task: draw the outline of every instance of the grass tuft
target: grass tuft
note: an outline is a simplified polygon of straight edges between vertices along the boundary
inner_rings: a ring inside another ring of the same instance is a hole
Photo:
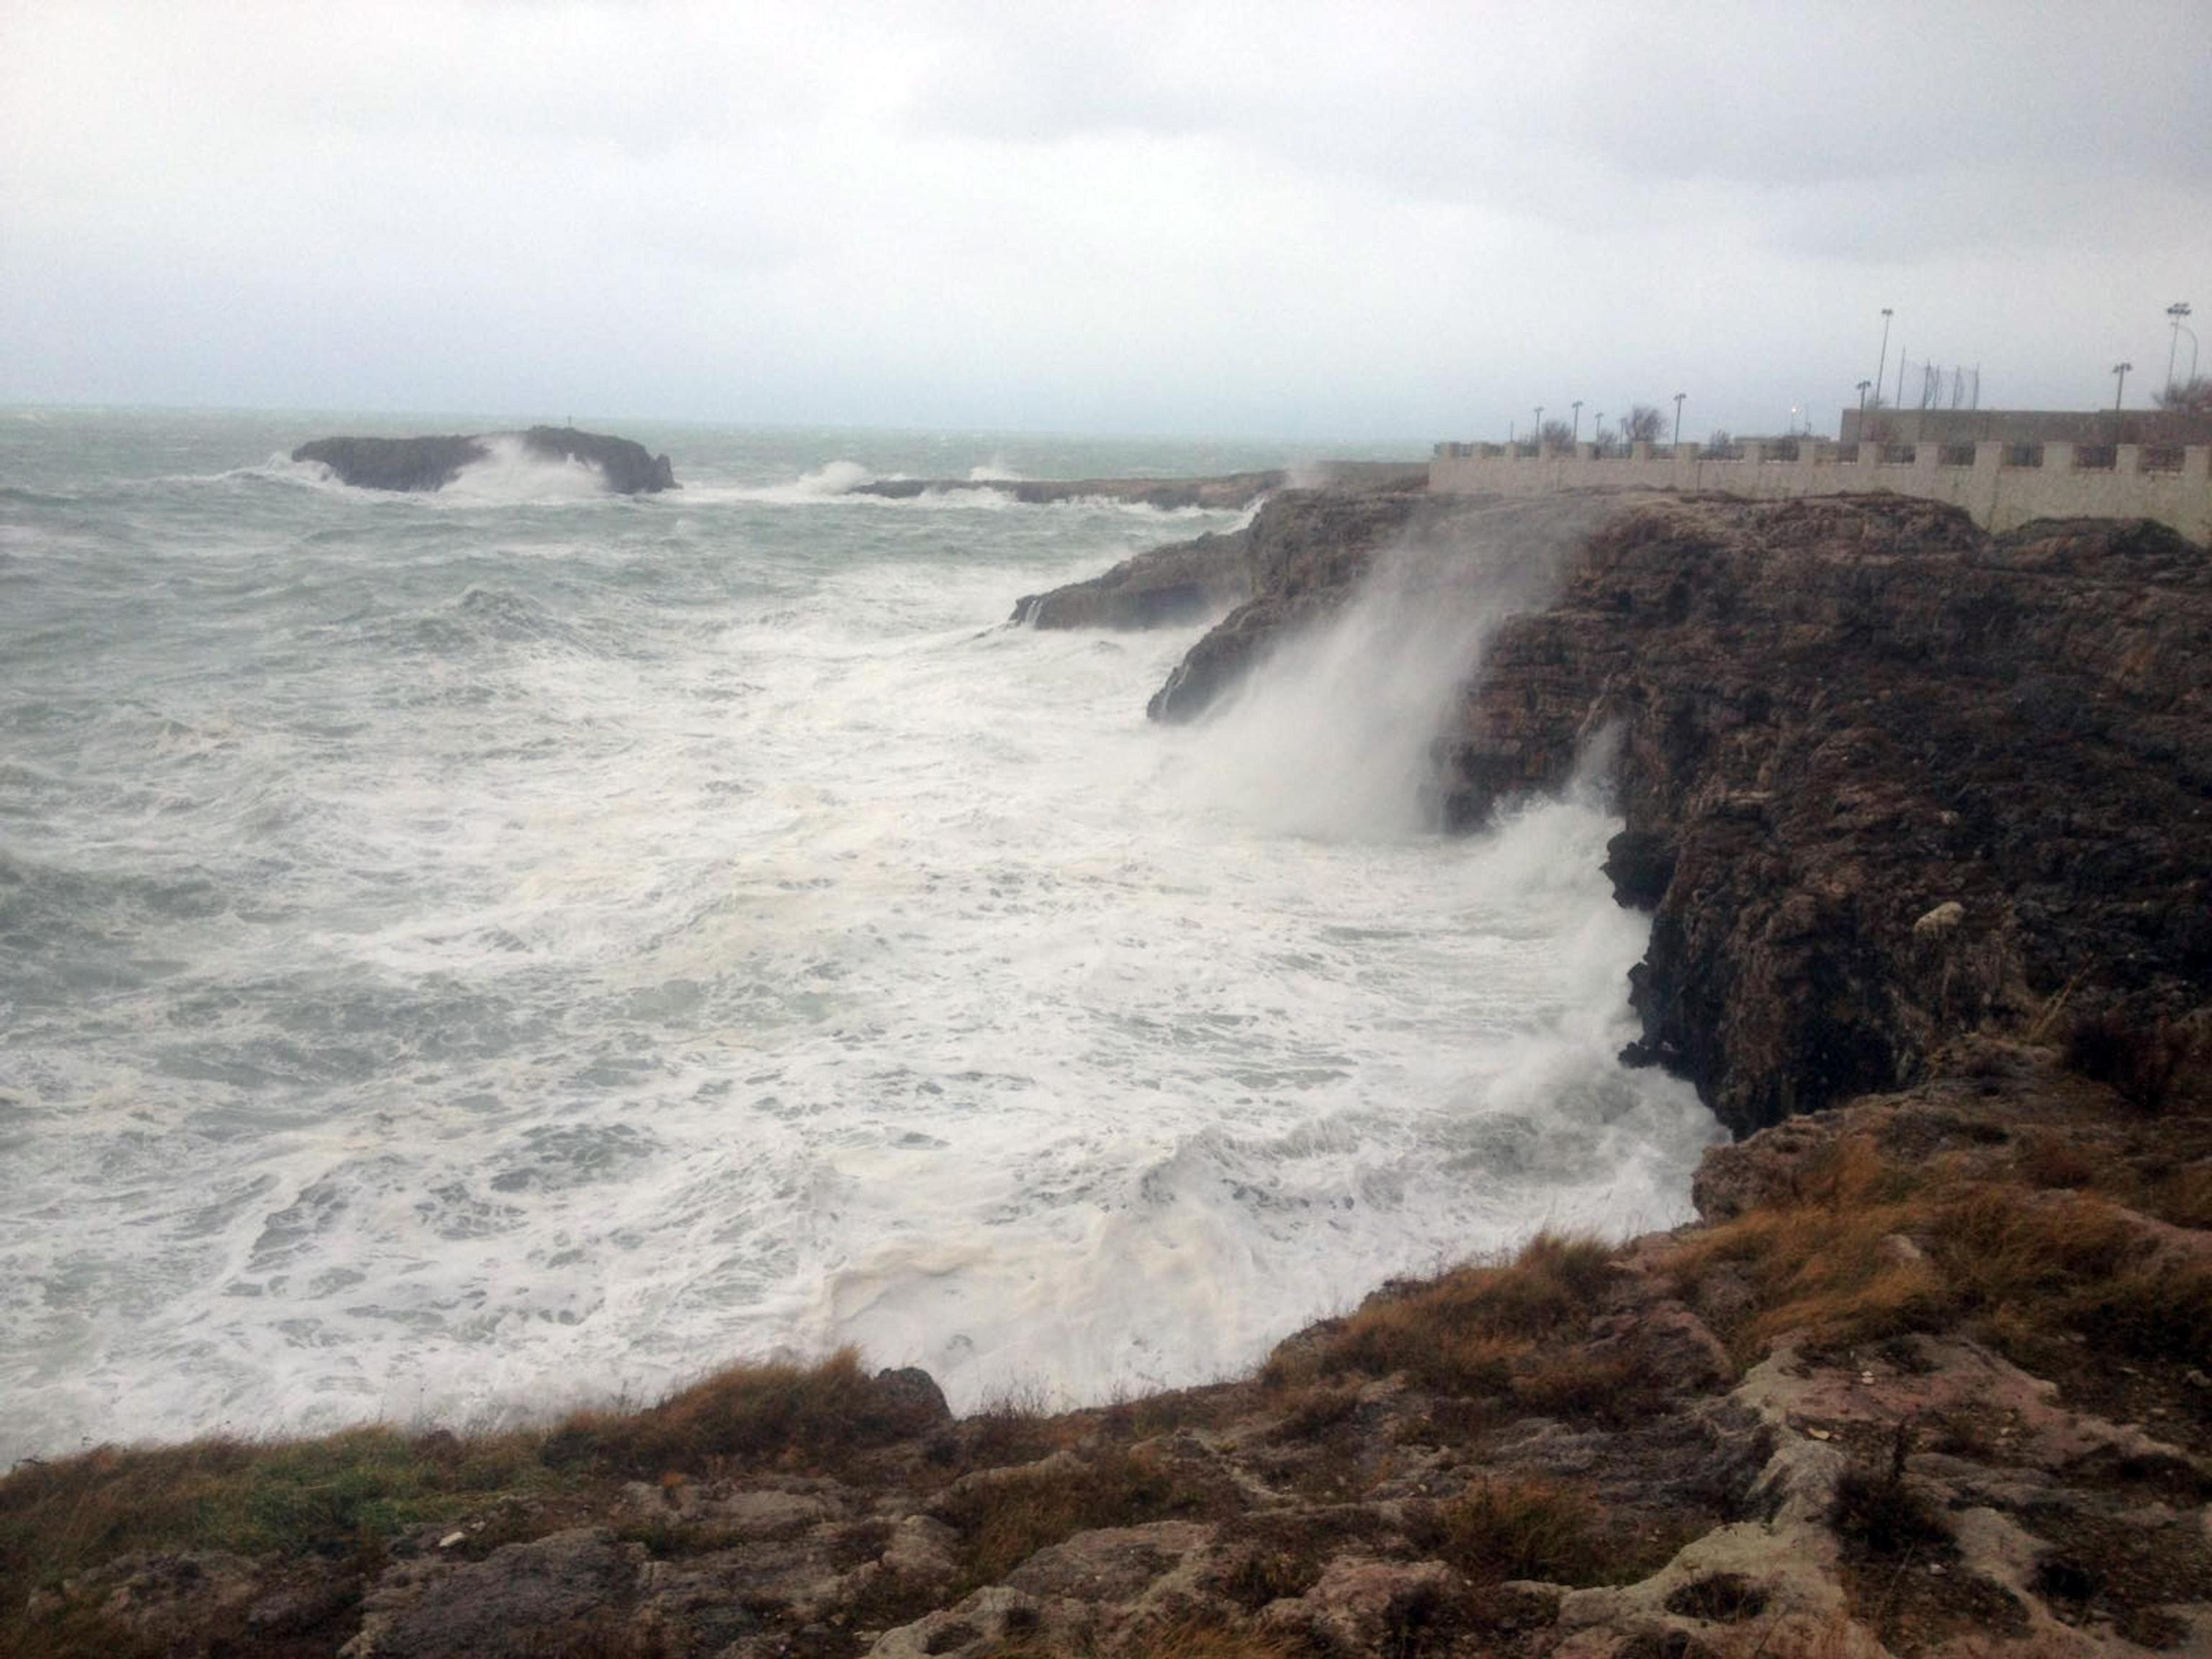
[[[1534,1239],[1509,1262],[1459,1267],[1430,1282],[1370,1300],[1331,1336],[1290,1361],[1279,1354],[1262,1377],[1279,1386],[1304,1381],[1313,1372],[1333,1376],[1353,1372],[1377,1377],[1402,1372],[1426,1387],[1450,1394],[1506,1395],[1511,1389],[1515,1368],[1539,1340],[1572,1334],[1585,1327],[1612,1279],[1613,1250],[1598,1241],[1544,1233]]]
[[[717,1469],[733,1464],[799,1468],[832,1466],[854,1453],[927,1430],[932,1419],[911,1399],[869,1378],[849,1347],[811,1368],[782,1364],[738,1366],[717,1373],[641,1413],[580,1413],[565,1420],[551,1439],[567,1448],[587,1448],[593,1456],[635,1475],[650,1480],[672,1469]]]
[[[1138,1525],[1158,1520],[1219,1516],[1237,1507],[1233,1493],[1140,1452],[1112,1446],[1082,1459],[1055,1459],[1031,1468],[1011,1469],[966,1482],[939,1500],[936,1513],[960,1534],[969,1586],[994,1583],[1036,1551],[1085,1530]]]
[[[2116,1009],[2077,1019],[2069,1031],[2063,1057],[2068,1068],[2096,1082],[2106,1084],[2136,1108],[2153,1114],[2165,1108],[2178,1076],[2193,1055],[2195,1044],[2188,1030],[2165,1018],[2142,1024]]]
[[[2047,1183],[2052,1161],[2031,1145],[2009,1171],[1972,1171],[1940,1159],[1906,1168],[1887,1163],[1869,1137],[1852,1137],[1832,1146],[1808,1174],[1797,1200],[1752,1211],[1688,1239],[1668,1264],[1679,1293],[1692,1298],[1704,1278],[1724,1263],[1753,1289],[1752,1299],[1719,1332],[1745,1361],[1784,1332],[1798,1332],[1815,1347],[1850,1346],[1979,1321],[1993,1334],[2081,1334],[2143,1358],[2202,1365],[2212,1360],[2212,1268],[2160,1257],[2156,1241],[2142,1219],[2096,1192]],[[2193,1186],[2173,1189],[2179,1203],[2194,1201]]]
[[[1483,1480],[1458,1499],[1414,1522],[1409,1529],[1418,1547],[1429,1549],[1480,1583],[1526,1578],[1579,1586],[1604,1582],[1611,1562],[1604,1537],[1604,1513],[1592,1499],[1574,1490],[1547,1481],[1500,1477]]]
[[[1952,1553],[1953,1531],[1929,1500],[1905,1482],[1899,1468],[1881,1470],[1854,1465],[1839,1478],[1829,1524],[1847,1547],[1863,1557],[1885,1561]]]

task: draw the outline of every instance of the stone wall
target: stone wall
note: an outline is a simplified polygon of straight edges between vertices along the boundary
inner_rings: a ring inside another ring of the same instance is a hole
[[[1792,445],[1748,443],[1717,452],[1698,445],[1636,445],[1601,453],[1596,446],[1438,444],[1430,465],[1430,489],[1436,493],[1526,495],[1591,489],[1649,489],[1716,492],[1762,500],[1885,491],[1961,507],[1983,527],[2000,532],[2045,517],[2146,518],[2167,525],[2194,542],[2212,544],[2212,445],[2165,448],[2130,443],[2103,447],[2062,443],[1840,444],[1806,439]]]

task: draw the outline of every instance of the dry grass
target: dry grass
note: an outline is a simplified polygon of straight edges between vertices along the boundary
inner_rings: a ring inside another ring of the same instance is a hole
[[[2175,1225],[2212,1231],[2212,1161],[2195,1164],[2165,1176],[2152,1188],[2146,1202],[2150,1212]]]
[[[2079,1141],[2047,1130],[2033,1133],[2026,1138],[2018,1157],[2018,1168],[2023,1178],[2038,1188],[2077,1189],[2090,1186],[2106,1172],[2106,1164]]]
[[[990,1398],[959,1424],[958,1438],[963,1463],[969,1468],[987,1468],[1036,1462],[1068,1443],[1071,1430],[1066,1419],[1052,1414],[1047,1396],[1038,1389],[1009,1389]]]
[[[1591,1498],[1572,1489],[1546,1481],[1500,1477],[1483,1480],[1455,1502],[1409,1522],[1408,1533],[1418,1547],[1431,1551],[1480,1583],[1526,1578],[1578,1586],[1605,1582],[1613,1559],[1607,1543],[1604,1511]]]
[[[1729,1263],[1753,1287],[1756,1300],[1743,1319],[1720,1333],[1741,1358],[1751,1358],[1783,1330],[1803,1330],[1816,1342],[1874,1340],[1937,1324],[1949,1313],[1950,1303],[1943,1280],[1929,1262],[1897,1249],[1891,1240],[1911,1233],[1929,1219],[1908,1178],[1887,1164],[1870,1137],[1839,1139],[1808,1170],[1793,1204],[1758,1208],[1687,1242],[1669,1264],[1679,1286],[1687,1295],[1717,1264]]]
[[[922,1431],[931,1424],[912,1402],[869,1377],[849,1347],[811,1368],[782,1364],[738,1366],[717,1373],[646,1410],[632,1413],[580,1413],[566,1419],[552,1438],[565,1451],[581,1452],[632,1474],[651,1479],[672,1469],[719,1472],[734,1466],[772,1465],[787,1469],[834,1468],[856,1452]]]
[[[1016,1468],[963,1484],[939,1501],[937,1514],[960,1534],[966,1580],[971,1587],[996,1582],[1037,1550],[1090,1529],[1137,1525],[1164,1519],[1218,1517],[1238,1507],[1232,1490],[1140,1453],[1111,1446],[1070,1465],[1065,1459],[1033,1468]]]
[[[411,1437],[387,1428],[362,1428],[314,1440],[252,1442],[216,1438],[174,1448],[99,1449],[76,1457],[21,1465],[0,1482],[0,1651],[22,1654],[99,1652],[120,1659],[138,1650],[130,1633],[112,1627],[97,1606],[74,1596],[32,1615],[33,1592],[65,1585],[104,1564],[134,1552],[219,1551],[264,1559],[318,1561],[320,1571],[355,1582],[378,1565],[384,1540],[412,1525],[453,1517],[509,1495],[545,1493],[560,1481],[538,1462],[539,1437],[514,1432],[462,1439],[445,1432]]]
[[[2064,1048],[2064,1060],[2070,1071],[2112,1087],[2122,1097],[2142,1110],[2155,1113],[2164,1109],[2172,1097],[2177,1079],[2195,1057],[2196,1040],[2188,1028],[2165,1018],[2139,1022],[2116,1010],[2076,1019],[2069,1030]]]
[[[1509,1262],[1462,1267],[1417,1287],[1370,1299],[1332,1336],[1292,1357],[1279,1352],[1262,1374],[1262,1382],[1278,1389],[1305,1382],[1314,1376],[1406,1374],[1425,1386],[1446,1393],[1503,1395],[1510,1391],[1516,1366],[1540,1340],[1571,1337],[1586,1327],[1613,1273],[1612,1248],[1594,1240],[1546,1234],[1538,1235]]]
[[[1285,1635],[1194,1619],[1137,1638],[1121,1650],[1129,1659],[1295,1659],[1304,1651],[1304,1644]]]
[[[1741,1359],[1751,1360],[1783,1332],[1799,1331],[1816,1347],[1845,1346],[1978,1321],[1995,1331],[2082,1334],[2143,1358],[2201,1365],[2212,1361],[2212,1268],[2160,1257],[2150,1229],[2119,1205],[2094,1192],[2046,1185],[2052,1157],[2031,1146],[2010,1168],[1972,1171],[1940,1158],[1906,1166],[1888,1162],[1870,1136],[1841,1139],[1808,1170],[1795,1202],[1755,1210],[1686,1241],[1668,1264],[1679,1290],[1688,1297],[1717,1266],[1726,1262],[1753,1289],[1753,1303],[1722,1333]]]
[[[1092,1639],[1047,1642],[1038,1638],[1017,1638],[995,1643],[981,1650],[987,1659],[1302,1659],[1310,1650],[1306,1644],[1288,1636],[1239,1626],[1212,1619],[1194,1616],[1137,1632],[1109,1649]]]
[[[1668,1386],[1643,1351],[1633,1349],[1598,1358],[1571,1351],[1534,1357],[1510,1378],[1510,1394],[1522,1407],[1537,1414],[1624,1428],[1644,1420],[1663,1407],[1669,1395]]]
[[[0,1482],[0,1576],[12,1588],[68,1576],[91,1563],[137,1549],[205,1548],[283,1557],[341,1555],[417,1522],[441,1517],[493,1494],[545,1486],[534,1437],[517,1433],[462,1442],[447,1434],[410,1437],[386,1428],[366,1428],[310,1441],[254,1443],[217,1439],[173,1448],[120,1450],[108,1447],[65,1460],[23,1465]]]

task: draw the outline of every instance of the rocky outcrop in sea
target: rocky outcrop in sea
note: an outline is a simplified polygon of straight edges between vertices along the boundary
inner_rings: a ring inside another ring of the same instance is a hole
[[[527,453],[549,459],[580,461],[598,470],[609,490],[627,495],[678,488],[667,455],[653,456],[635,441],[562,427],[535,426],[520,433],[469,435],[453,434],[407,438],[339,436],[311,441],[292,452],[293,461],[325,465],[340,482],[357,488],[416,492],[435,491],[452,483],[465,467],[491,459],[490,439],[514,438]]]

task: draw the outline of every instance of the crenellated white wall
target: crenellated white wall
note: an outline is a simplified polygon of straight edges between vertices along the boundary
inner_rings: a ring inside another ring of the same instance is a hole
[[[1887,490],[1962,507],[1983,526],[2000,532],[2042,517],[2143,517],[2167,524],[2196,543],[2212,544],[2212,445],[2168,450],[2125,444],[2103,452],[2056,441],[2027,448],[1985,441],[1971,445],[1844,445],[1806,439],[1791,459],[1753,442],[1715,459],[1698,445],[1633,445],[1628,456],[1599,456],[1595,445],[1530,447],[1439,443],[1430,465],[1430,489],[1436,492],[1537,495],[1570,489],[1639,488],[1718,492],[1768,500]]]

